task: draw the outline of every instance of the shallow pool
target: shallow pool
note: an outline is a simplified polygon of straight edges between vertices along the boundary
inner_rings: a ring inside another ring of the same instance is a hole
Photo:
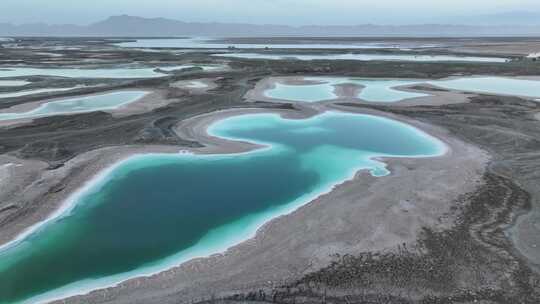
[[[540,81],[536,80],[520,79],[516,78],[496,77],[484,76],[486,77],[471,77],[450,79],[446,80],[430,81],[429,83],[433,85],[448,89],[462,91],[486,93],[497,95],[509,95],[540,98]]]
[[[333,100],[339,97],[335,92],[337,85],[352,84],[364,87],[356,97],[362,100],[372,102],[395,102],[407,99],[421,97],[429,96],[429,94],[425,94],[400,90],[399,87],[419,84],[430,84],[444,89],[469,92],[485,93],[496,95],[507,95],[527,97],[540,98],[540,81],[527,79],[498,77],[470,77],[436,80],[396,80],[369,78],[365,79],[360,79],[341,77],[306,77],[305,80],[315,82],[314,84],[307,84],[293,85],[280,83],[276,83],[274,88],[266,90],[264,95],[268,97],[281,100],[307,102],[316,102]]]
[[[117,92],[63,99],[47,102],[32,110],[26,112],[16,113],[0,113],[0,120],[8,120],[26,118],[31,118],[49,116],[63,114],[69,114],[96,111],[99,110],[109,110],[114,109],[142,98],[148,92],[142,91],[122,91]]]
[[[221,57],[253,59],[280,60],[288,59],[303,60],[347,60],[370,61],[410,61],[433,62],[447,62],[451,61],[466,62],[505,62],[509,59],[498,57],[486,57],[464,56],[440,55],[422,55],[400,54],[339,54],[317,55],[284,54],[283,55],[271,54],[247,53],[225,53],[223,54],[214,54],[213,56]]]
[[[7,93],[0,93],[0,99],[5,98],[12,98],[38,94],[55,92],[59,92],[68,91],[81,88],[85,86],[72,86],[74,87],[62,88],[46,88],[42,89],[26,90],[19,91]]]
[[[28,84],[31,82],[20,80],[0,80],[0,86],[23,86]]]
[[[338,98],[338,96],[335,91],[337,85],[351,84],[363,88],[355,97],[365,101],[374,102],[394,102],[406,99],[429,96],[426,94],[411,92],[396,89],[396,87],[404,86],[418,83],[419,81],[409,80],[369,79],[318,77],[306,77],[305,81],[319,82],[314,84],[290,85],[289,84],[277,83],[273,89],[268,90],[264,93],[267,97],[284,100],[308,102],[316,102],[332,100]]]
[[[34,76],[50,76],[74,78],[148,78],[163,77],[168,75],[156,70],[159,69],[167,72],[196,67],[200,67],[204,70],[214,70],[220,68],[216,66],[196,65],[180,65],[178,66],[172,66],[145,68],[110,68],[91,69],[63,68],[59,69],[49,68],[8,67],[0,67],[0,77],[11,77]]]

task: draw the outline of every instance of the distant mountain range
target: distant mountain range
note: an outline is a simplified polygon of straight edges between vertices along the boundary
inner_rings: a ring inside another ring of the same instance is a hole
[[[540,26],[540,13],[536,12],[522,11],[510,11],[512,12],[507,12],[495,14],[487,14],[477,15],[470,17],[457,17],[447,20],[447,22],[455,24],[480,25],[487,25],[492,26],[496,25],[531,26]]]
[[[180,36],[232,37],[247,36],[516,36],[535,36],[540,35],[540,14],[522,13],[522,15],[516,14],[502,15],[488,15],[464,19],[462,25],[454,24],[393,25],[379,25],[369,24],[350,26],[307,26],[261,25],[234,23],[208,23],[186,22],[162,18],[147,18],[124,15],[110,17],[103,21],[84,26],[68,24],[58,25],[51,25],[42,23],[15,25],[8,23],[0,23],[0,36],[105,36],[128,37],[157,37]],[[509,24],[512,20],[516,21],[513,26]],[[497,19],[497,23],[492,21]]]

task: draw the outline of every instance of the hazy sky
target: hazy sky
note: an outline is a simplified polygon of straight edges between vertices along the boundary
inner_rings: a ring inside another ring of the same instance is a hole
[[[446,22],[456,16],[465,16],[498,13],[512,11],[540,11],[540,0],[149,0],[4,0],[0,0],[0,22],[22,23],[37,22],[86,24],[98,21],[112,15],[126,14],[147,17],[163,17],[189,21],[207,21],[288,24],[294,25],[307,24],[352,24],[371,23],[400,24],[407,23]]]

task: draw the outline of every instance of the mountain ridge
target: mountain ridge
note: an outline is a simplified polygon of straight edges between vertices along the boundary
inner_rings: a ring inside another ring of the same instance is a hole
[[[28,24],[14,25],[10,23],[0,23],[0,36],[72,36],[135,37],[199,36],[218,37],[263,36],[405,36],[409,35],[422,36],[463,36],[463,32],[470,36],[501,36],[506,35],[533,36],[540,35],[540,25],[477,25],[455,24],[429,24],[395,25],[362,24],[356,25],[311,25],[297,26],[270,24],[231,23],[215,22],[187,22],[159,17],[155,18],[149,18],[125,15],[116,15],[101,21],[87,25],[32,23]]]

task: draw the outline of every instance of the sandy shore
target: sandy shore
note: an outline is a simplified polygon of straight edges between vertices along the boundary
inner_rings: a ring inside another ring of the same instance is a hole
[[[166,96],[166,91],[164,90],[155,89],[151,91],[147,90],[142,90],[149,92],[145,96],[135,101],[121,106],[115,109],[103,111],[110,113],[116,117],[121,117],[149,112],[153,110],[167,105],[177,100],[173,99],[168,99]]]

